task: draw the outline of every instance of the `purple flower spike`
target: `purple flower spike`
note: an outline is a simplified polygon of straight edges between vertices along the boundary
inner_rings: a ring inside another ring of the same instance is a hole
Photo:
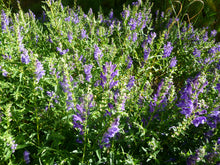
[[[109,14],[109,19],[113,19],[113,14],[114,14],[112,10]]]
[[[122,17],[125,19],[129,17],[130,15],[130,11],[128,10],[124,10],[122,13]]]
[[[203,124],[207,121],[206,117],[202,116],[200,116],[196,118],[191,122],[193,123],[195,127],[197,127],[201,124]]]
[[[117,86],[119,81],[111,81],[110,84],[109,88],[111,89],[115,86]]]
[[[220,83],[216,84],[216,85],[215,89],[218,90],[219,94],[220,92]]]
[[[53,41],[50,36],[48,36],[48,40],[47,41],[51,43],[53,43]]]
[[[211,36],[214,37],[216,36],[217,32],[218,31],[214,30],[212,31],[211,32]]]
[[[7,77],[8,73],[7,71],[3,69],[2,72],[3,70],[2,75],[5,77]]]
[[[95,46],[94,57],[94,58],[97,62],[99,65],[98,59],[99,61],[99,57],[100,59],[103,55],[101,51],[97,45],[95,44],[94,48]]]
[[[151,32],[150,35],[148,35],[147,43],[150,44],[152,44],[152,39],[153,41],[156,36],[156,33],[155,32]]]
[[[203,37],[203,41],[204,39],[205,43],[208,39],[208,32],[206,32]]]
[[[127,62],[128,61],[127,69],[131,68],[133,61],[131,57],[129,55],[128,58]]]
[[[27,64],[30,62],[29,55],[28,56],[28,51],[25,49],[24,49],[22,54],[21,55],[21,62]]]
[[[130,91],[133,86],[134,86],[134,82],[135,82],[134,76],[131,76],[131,77],[127,85],[128,90]]]
[[[4,11],[5,10],[2,10],[1,17],[1,21],[2,31],[5,32],[7,27],[9,24],[9,20]]]
[[[73,34],[70,32],[68,32],[68,39],[69,43],[72,43],[73,38]]]
[[[151,51],[151,49],[150,48],[146,49],[148,50],[144,49],[144,60],[145,62],[148,58]]]
[[[196,48],[195,48],[193,52],[193,55],[196,57],[200,57],[201,53],[201,51]]]
[[[25,163],[28,164],[30,163],[30,156],[29,158],[30,153],[29,152],[25,150],[23,154],[24,156]]]
[[[114,70],[111,71],[110,69],[111,74],[112,72],[110,79],[112,80],[114,77],[119,75],[118,71],[119,73],[119,70],[115,70],[117,71],[113,72]]]
[[[69,53],[69,49],[63,50],[61,48],[57,47],[57,51],[61,54],[59,55],[63,55],[67,53],[68,51]]]
[[[133,34],[132,40],[134,43],[137,39],[137,33],[135,31]]]
[[[86,30],[82,29],[81,32],[81,38],[83,39],[84,38],[88,38],[88,36],[86,34]]]
[[[135,19],[133,18],[131,18],[128,23],[129,27],[130,25],[130,30],[135,30],[137,25],[137,23]]]
[[[44,69],[43,66],[40,61],[36,60],[36,72],[35,73],[37,78],[37,82],[39,82],[39,81],[45,74],[45,70],[42,69]]]
[[[173,59],[172,57],[170,64],[170,68],[172,68],[176,66],[177,62],[176,57],[174,57]]]
[[[110,138],[112,138],[116,135],[115,134],[119,132],[119,130],[118,125],[119,127],[119,122],[120,118],[119,117],[115,119],[115,121],[111,124],[111,128],[110,126],[107,131],[103,136],[101,143],[102,143],[100,146],[100,148],[103,148],[103,146],[108,147],[106,148],[110,147]]]
[[[93,65],[89,64],[90,65],[85,65],[84,67],[84,71],[86,75],[86,79],[89,83],[90,81],[90,80],[92,77],[91,72],[91,68],[92,70]]]
[[[167,42],[167,45],[164,45],[164,54],[163,58],[169,57],[173,49],[172,45],[171,47],[171,42]]]

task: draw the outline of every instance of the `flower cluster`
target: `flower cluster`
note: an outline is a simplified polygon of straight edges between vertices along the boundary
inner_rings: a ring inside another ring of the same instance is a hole
[[[45,75],[45,71],[43,67],[43,66],[39,60],[36,60],[36,73],[35,71],[36,77],[38,83],[40,79]]]
[[[172,47],[171,42],[166,42],[168,43],[164,45],[164,54],[163,58],[169,57],[173,49],[173,45]]]
[[[25,150],[23,154],[24,156],[25,163],[28,164],[30,163],[30,157],[29,156],[30,154],[31,153]]]
[[[109,127],[107,131],[103,136],[101,142],[100,148],[103,148],[103,146],[108,147],[110,147],[111,146],[110,141],[110,139],[114,137],[116,134],[117,133],[118,133],[120,129],[118,128],[120,119],[119,117],[115,119],[114,122],[113,121],[110,127]]]
[[[115,81],[112,79],[116,76],[118,76],[119,72],[119,70],[115,70],[116,68],[116,64],[113,65],[112,62],[106,62],[105,66],[104,64],[103,67],[103,73],[102,71],[100,76],[101,80],[97,80],[95,84],[95,86],[101,85],[104,91],[104,89],[107,84],[108,78],[108,76],[110,81],[109,84],[109,89],[112,89],[115,85],[116,87],[119,81],[117,81],[119,80]]]

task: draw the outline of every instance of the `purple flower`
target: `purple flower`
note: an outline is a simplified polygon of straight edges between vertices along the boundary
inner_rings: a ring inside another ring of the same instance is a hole
[[[130,18],[129,22],[128,23],[129,27],[130,25],[130,30],[135,30],[137,25],[137,23],[135,19],[134,18]]]
[[[36,73],[37,82],[39,82],[39,81],[45,74],[45,70],[42,69],[44,69],[43,66],[40,61],[36,60],[36,70],[35,75]]]
[[[125,105],[127,97],[125,96],[122,102],[121,106],[121,110],[124,111],[125,109]]]
[[[212,31],[211,32],[211,36],[214,37],[216,36],[217,32],[218,31],[214,30]]]
[[[94,87],[96,87],[100,85],[101,85],[101,80],[97,80],[94,84]]]
[[[12,151],[12,153],[14,153],[16,148],[17,148],[18,144],[15,143],[15,139],[14,141],[13,139],[11,147]]]
[[[107,81],[107,74],[103,74],[102,71],[100,77],[104,83],[104,85]]]
[[[99,65],[99,61],[98,63],[99,58],[100,58],[103,56],[102,52],[96,44],[94,45],[95,49],[94,54],[94,58],[97,62]]]
[[[86,34],[86,30],[82,29],[81,32],[81,38],[83,39],[84,38],[88,38],[88,36]]]
[[[115,86],[117,86],[119,81],[111,81],[110,84],[109,89],[111,89]]]
[[[201,51],[196,48],[195,48],[193,52],[193,55],[196,57],[200,57],[201,53]]]
[[[162,10],[161,15],[161,17],[164,18],[164,12]]]
[[[196,163],[197,157],[192,155],[190,155],[188,159],[187,157],[187,163],[185,164],[190,165],[196,165]]]
[[[80,134],[83,134],[83,123],[85,119],[83,117],[83,113],[75,113],[77,114],[72,116],[73,118],[73,128],[78,128],[80,130]]]
[[[69,49],[64,50],[60,49],[62,48],[56,47],[58,52],[61,54],[59,55],[63,55],[67,53],[68,51],[69,53]]]
[[[133,86],[134,86],[134,82],[135,82],[134,76],[130,76],[132,77],[130,78],[128,83],[127,86],[128,90],[130,91]]]
[[[199,112],[194,113],[196,114],[194,115],[202,115],[207,114],[207,110],[203,110]]]
[[[39,90],[43,91],[43,88],[41,87],[36,87],[35,89],[39,91],[38,89],[41,89]]]
[[[72,32],[68,32],[68,39],[69,43],[72,43],[73,37],[73,36]]]
[[[48,36],[48,40],[46,41],[50,41],[48,42],[53,43],[53,41],[50,36]]]
[[[117,88],[114,92],[114,94],[113,98],[115,103],[117,103],[117,99],[119,95],[119,90]]]
[[[73,16],[72,22],[74,22],[76,24],[80,23],[79,22],[78,14],[74,13],[73,12],[74,18]]]
[[[144,49],[144,61],[146,61],[147,60],[149,55],[151,51],[151,49],[150,48],[146,49],[148,50]]]
[[[112,10],[109,14],[109,19],[113,19],[113,12]]]
[[[203,41],[204,39],[205,43],[208,39],[208,32],[206,32],[203,37]]]
[[[116,65],[112,65],[112,62],[106,62],[105,66],[104,64],[103,67],[103,72],[101,72],[100,78],[103,80],[99,81],[101,80],[96,81],[95,86],[101,85],[104,91],[104,86],[107,82],[107,78],[109,74],[110,76],[110,80],[111,80],[109,85],[110,85],[109,87],[110,89],[117,85],[119,81],[113,81],[113,78],[117,75],[118,75],[119,70],[118,72],[118,70],[114,71],[116,69]]]
[[[91,68],[92,70],[93,65],[89,64],[90,65],[85,65],[84,67],[84,71],[86,75],[86,79],[89,83],[90,81],[90,80],[92,77],[91,72]]]
[[[138,14],[137,12],[135,16],[137,17],[137,22],[139,27],[141,24],[143,19],[142,14],[142,12],[139,12]]]
[[[70,21],[71,17],[69,16],[64,19],[64,20],[68,22]]]
[[[161,90],[164,84],[164,80],[163,78],[159,84],[158,83],[158,88],[156,93],[155,96],[156,98],[159,97],[160,93]],[[158,99],[154,100],[156,101]]]
[[[114,109],[114,106],[110,103],[108,103],[108,107],[112,110]]]
[[[219,94],[220,92],[220,83],[216,84],[216,85],[215,89],[218,90]]]
[[[21,62],[27,64],[30,62],[29,55],[28,56],[28,52],[25,48],[23,51],[22,49],[23,53],[21,55]]]
[[[127,62],[128,61],[127,69],[131,68],[133,61],[131,57],[129,55],[128,58]]]
[[[12,58],[11,55],[3,55],[1,56],[5,59],[9,59],[10,60]]]
[[[137,33],[135,31],[133,34],[132,40],[134,43],[137,39]]]
[[[213,47],[209,49],[208,53],[211,54],[216,54],[217,52],[217,48],[215,47]]]
[[[38,43],[39,39],[38,41],[39,35],[37,35],[35,37],[36,39],[36,43]]]
[[[2,72],[2,74],[5,78],[8,74],[8,72],[7,71],[3,69]]]
[[[170,64],[170,68],[172,68],[176,66],[177,62],[176,57],[173,57],[171,60]]]
[[[101,143],[100,148],[103,148],[103,146],[108,147],[106,148],[110,147],[110,138],[112,138],[116,135],[115,134],[119,132],[119,127],[118,129],[119,123],[120,118],[118,116],[118,119],[117,117],[108,129],[107,131],[103,136]]]
[[[141,4],[141,0],[139,0],[135,2],[132,2],[132,5],[135,6],[139,6]]]
[[[25,163],[28,164],[30,163],[30,157],[29,156],[30,154],[31,153],[25,150],[23,154],[24,156]]]
[[[148,35],[147,43],[150,44],[152,44],[152,39],[153,41],[156,36],[156,33],[155,32],[151,32],[150,35]]]
[[[48,91],[46,92],[49,97],[52,97],[55,93],[53,91],[49,92],[51,91]]]
[[[172,45],[171,47],[171,42],[167,42],[167,45],[164,45],[164,54],[163,58],[169,57],[173,49]]]
[[[130,15],[130,11],[128,10],[124,10],[122,13],[122,17],[125,19],[129,17]]]
[[[9,20],[4,11],[5,10],[2,10],[1,17],[1,23],[3,34],[5,30],[6,32],[6,29],[9,24]]]
[[[191,122],[193,123],[195,127],[197,127],[201,124],[203,124],[207,121],[206,117],[202,116],[200,116],[196,118]]]
[[[113,80],[114,77],[119,75],[118,71],[119,73],[119,70],[114,71],[114,70],[116,67],[116,65],[113,65],[113,70],[111,67],[110,71],[111,75],[110,80]]]

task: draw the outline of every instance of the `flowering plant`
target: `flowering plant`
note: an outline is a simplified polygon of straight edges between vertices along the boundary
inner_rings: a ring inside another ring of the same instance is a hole
[[[11,14],[9,10],[1,10],[0,55],[0,142],[0,161],[6,164],[39,164],[104,164],[144,164],[148,163],[155,164],[177,164],[216,163],[220,161],[220,135],[218,130],[220,119],[220,71],[220,44],[215,42],[214,38],[217,33],[213,32],[209,35],[205,29],[194,29],[192,25],[185,23],[166,15],[162,12],[156,19],[152,18],[151,11],[152,4],[148,2],[136,1],[130,6],[124,7],[120,18],[115,18],[112,10],[108,16],[104,16],[101,12],[95,15],[90,8],[88,14],[84,13],[80,7],[71,9],[62,5],[61,1],[46,0],[44,8],[44,14],[38,20],[31,11],[25,13],[21,10],[15,14]]]

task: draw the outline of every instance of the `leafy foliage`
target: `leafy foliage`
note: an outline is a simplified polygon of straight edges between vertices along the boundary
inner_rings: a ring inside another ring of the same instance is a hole
[[[9,10],[1,10],[0,57],[0,153],[0,161],[4,164],[93,164],[165,164],[176,164],[215,163],[219,162],[219,138],[220,104],[219,100],[220,84],[220,44],[214,41],[215,31],[208,33],[206,29],[197,29],[186,22],[163,12],[158,12],[157,18],[152,18],[151,11],[152,3],[139,1],[133,2],[131,6],[124,6],[120,18],[116,18],[112,10],[106,18],[100,10],[97,18],[91,9],[85,14],[80,7],[71,8],[63,6],[61,1],[46,0],[43,8],[45,13],[40,20],[30,11],[26,14],[21,10],[15,14],[11,14]]]

